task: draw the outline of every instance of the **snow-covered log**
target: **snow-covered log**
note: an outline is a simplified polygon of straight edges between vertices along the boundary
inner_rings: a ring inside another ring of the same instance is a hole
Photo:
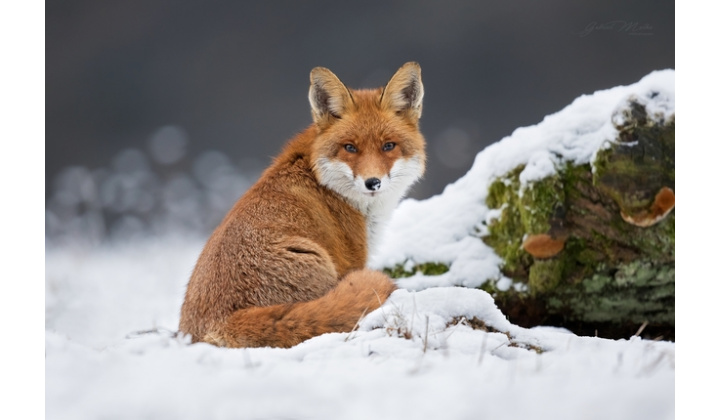
[[[404,231],[401,236],[394,232],[375,264],[399,279],[401,286],[419,290],[433,285],[458,285],[478,287],[491,293],[511,322],[524,326],[551,325],[568,327],[577,333],[627,338],[644,325],[646,335],[674,338],[674,209],[675,200],[674,163],[674,71],[653,72],[635,85],[612,88],[579,98],[563,110],[547,117],[537,125],[516,130],[513,134],[478,154],[470,173],[429,201],[403,203],[389,229]]]

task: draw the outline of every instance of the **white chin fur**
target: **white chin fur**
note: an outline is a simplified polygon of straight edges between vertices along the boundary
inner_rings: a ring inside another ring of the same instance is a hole
[[[401,159],[395,162],[389,174],[382,177],[379,190],[369,191],[365,186],[365,180],[360,177],[355,177],[351,168],[343,162],[333,161],[326,158],[319,158],[316,163],[317,175],[321,184],[341,195],[352,205],[358,209],[366,218],[368,238],[368,254],[371,255],[377,241],[381,228],[389,220],[391,213],[408,190],[410,186],[420,178],[423,172],[423,165],[419,158]]]

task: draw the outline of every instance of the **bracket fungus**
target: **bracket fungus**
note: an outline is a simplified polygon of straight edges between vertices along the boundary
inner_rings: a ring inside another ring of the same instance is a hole
[[[675,198],[673,190],[667,187],[663,187],[656,195],[654,200],[649,209],[634,215],[627,214],[623,211],[621,211],[621,215],[624,221],[633,225],[640,227],[648,227],[653,225],[664,219],[673,209],[675,204]]]
[[[564,247],[566,239],[565,237],[558,238],[554,238],[550,235],[546,234],[536,234],[534,235],[530,235],[523,241],[522,245],[523,249],[531,255],[536,258],[544,259],[553,257],[559,253]]]

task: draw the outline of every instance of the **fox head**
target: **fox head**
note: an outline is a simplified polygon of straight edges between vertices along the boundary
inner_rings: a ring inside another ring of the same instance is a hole
[[[371,90],[349,90],[329,69],[318,67],[311,71],[309,97],[314,122],[318,134],[313,143],[311,158],[315,175],[320,183],[341,195],[365,213],[377,206],[394,205],[423,174],[425,167],[425,141],[419,130],[419,121],[422,111],[423,88],[420,65],[411,61],[402,66],[384,87]]]

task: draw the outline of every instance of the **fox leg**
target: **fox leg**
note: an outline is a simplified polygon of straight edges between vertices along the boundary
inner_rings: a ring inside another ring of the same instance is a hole
[[[349,273],[331,291],[315,300],[262,307],[253,307],[238,310],[231,314],[219,328],[207,334],[202,341],[221,346],[232,347],[291,347],[312,337],[331,332],[350,332],[363,315],[380,307],[396,288],[389,277],[378,271],[364,269]]]

